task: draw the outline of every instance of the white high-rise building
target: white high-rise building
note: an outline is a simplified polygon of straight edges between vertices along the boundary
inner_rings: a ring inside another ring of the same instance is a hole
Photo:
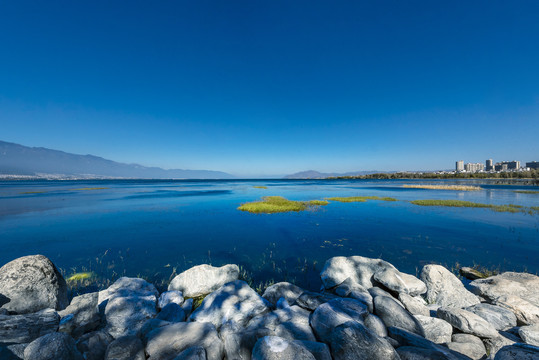
[[[456,162],[456,170],[457,172],[464,171],[464,161],[462,160]]]

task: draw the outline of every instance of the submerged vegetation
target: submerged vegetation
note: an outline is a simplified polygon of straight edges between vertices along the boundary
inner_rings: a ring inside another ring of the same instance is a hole
[[[253,186],[253,188],[262,189],[266,189],[269,187],[265,186]]]
[[[505,205],[498,205],[478,203],[468,201],[456,200],[415,200],[410,202],[413,204],[423,206],[433,206],[456,207],[486,208],[498,212],[508,212],[513,213],[526,212],[530,214],[530,215],[539,210],[539,207],[533,207],[527,208],[523,206],[511,204]]]
[[[526,194],[535,194],[539,195],[539,191],[523,190],[516,190],[513,192],[517,193]]]
[[[352,196],[350,197],[334,197],[328,198],[326,199],[331,201],[346,202],[365,202],[368,200],[392,201],[398,201],[397,199],[389,197],[367,196]]]
[[[327,201],[318,200],[306,201],[293,201],[280,196],[266,196],[260,201],[245,203],[238,207],[238,210],[254,213],[269,213],[292,212],[297,212],[306,210],[314,206],[318,206],[327,205]]]
[[[88,280],[95,276],[96,275],[92,272],[78,272],[80,273],[75,273],[66,279],[69,282],[77,282],[81,281]]]
[[[477,186],[457,185],[413,185],[407,184],[402,186],[402,187],[406,188],[423,189],[444,190],[469,191],[477,191],[481,190],[481,187]]]

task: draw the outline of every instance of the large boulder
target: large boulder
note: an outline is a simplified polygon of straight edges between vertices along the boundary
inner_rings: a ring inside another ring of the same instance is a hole
[[[372,331],[377,335],[381,337],[387,337],[388,333],[387,334],[387,329],[385,325],[381,319],[377,316],[373,314],[369,314],[365,317],[364,321],[364,325]]]
[[[453,326],[444,320],[437,318],[427,316],[419,315],[414,315],[421,325],[423,329],[425,334],[425,338],[435,343],[439,344],[451,342],[451,338],[453,331]]]
[[[493,359],[498,351],[504,347],[512,345],[516,343],[520,343],[522,341],[519,337],[507,332],[501,331],[497,337],[487,339],[483,339],[483,342],[487,351],[489,355],[489,360]]]
[[[362,322],[369,313],[363,303],[353,299],[344,298],[338,298],[330,301],[319,306],[313,313],[310,319],[310,323],[317,337],[324,342],[329,343],[331,335],[335,328],[343,323],[356,322],[364,323]]]
[[[276,336],[267,336],[258,340],[256,343],[252,353],[252,360],[316,360],[313,354],[308,351],[305,347],[293,342]]]
[[[330,337],[330,343],[331,353],[334,360],[348,360],[359,359],[382,360],[396,360],[400,358],[395,350],[387,340],[378,336],[359,322],[347,322],[336,327]]]
[[[483,359],[487,354],[485,346],[481,340],[481,339],[473,335],[467,334],[456,334],[452,336],[452,341],[447,344],[448,348],[454,351],[458,352],[471,358],[475,360]]]
[[[100,307],[104,307],[108,301],[117,297],[130,297],[134,296],[141,297],[158,297],[158,292],[154,285],[140,278],[121,277],[106,289],[99,292],[98,299],[98,303]]]
[[[229,321],[233,321],[237,323],[241,326],[245,326],[249,320],[256,316],[264,314],[270,311],[271,304],[265,299],[261,297],[243,281],[237,280],[226,284],[206,297],[202,303],[190,316],[190,321],[212,323],[218,330],[223,323]]]
[[[424,299],[420,297],[413,297],[409,295],[404,293],[399,293],[399,300],[411,314],[415,315],[430,316],[430,311]]]
[[[494,327],[488,322],[479,316],[463,309],[455,308],[440,308],[437,312],[437,316],[451,324],[455,328],[465,333],[475,335],[484,338],[490,338],[498,336],[498,333]]]
[[[374,280],[382,285],[386,288],[396,293],[404,293],[413,296],[419,295],[425,293],[427,289],[425,283],[417,278],[415,276],[400,272],[395,269],[387,267],[379,271],[375,272],[373,276]]]
[[[249,323],[245,330],[248,331],[260,332],[261,329],[266,329],[276,336],[291,340],[298,340],[317,341],[309,323],[310,312],[296,305],[290,307],[279,309],[258,317],[252,319]]]
[[[506,308],[512,311],[515,315],[517,319],[517,323],[522,325],[537,324],[539,323],[539,307],[520,297],[515,295],[502,295],[494,300],[493,304]]]
[[[32,255],[16,259],[6,264],[0,268],[0,296],[3,300],[2,308],[14,312],[21,314],[36,312],[48,308],[52,308],[58,310],[62,310],[68,305],[67,286],[63,277],[53,263],[46,257],[42,255]]]
[[[296,300],[304,291],[303,289],[293,284],[286,282],[280,282],[267,287],[262,297],[269,301],[271,303],[275,305],[280,298],[284,298],[289,304],[293,304]]]
[[[427,265],[423,267],[420,276],[421,280],[427,285],[427,291],[425,296],[428,303],[435,303],[445,307],[453,307],[462,308],[478,304],[480,301],[476,296],[466,289],[459,279],[445,268],[439,265]]]
[[[86,332],[94,329],[99,325],[101,320],[98,305],[98,293],[94,292],[74,297],[67,308],[59,312],[61,318],[59,331],[68,333],[77,338]]]
[[[20,315],[0,315],[0,344],[11,344],[28,343],[44,335],[57,331],[59,325],[60,317],[54,309],[45,309],[35,313]]]
[[[388,327],[392,326],[402,328],[417,334],[421,336],[425,336],[424,331],[419,321],[399,304],[395,299],[384,296],[378,296],[374,298],[374,312],[384,323]]]
[[[77,348],[81,353],[85,360],[103,360],[105,356],[108,345],[114,340],[107,332],[100,330],[99,331],[95,331],[82,335],[78,340],[76,344]]]
[[[308,291],[304,291],[296,300],[296,304],[308,310],[313,311],[322,304],[327,302],[338,297],[330,293],[319,293]]]
[[[517,296],[539,307],[539,276],[526,273],[506,272],[498,275],[482,279],[475,280],[470,283],[470,287],[473,292],[491,301],[493,301],[501,296],[505,296],[509,295],[513,296]]]
[[[494,326],[495,329],[499,331],[502,330],[506,330],[515,327],[517,324],[517,319],[513,312],[505,308],[498,306],[485,303],[481,303],[470,307],[465,308],[465,310],[469,311],[481,317]]]
[[[177,356],[183,351],[194,346],[202,346],[206,351],[207,360],[221,360],[224,355],[224,351],[223,344],[214,326],[210,323],[196,322],[181,322],[158,328],[150,332],[147,337],[146,353],[148,354],[151,360],[159,360],[172,359]]]
[[[321,273],[321,277],[324,287],[327,289],[333,288],[339,285],[349,278],[352,283],[358,284],[366,288],[370,288],[374,286],[373,279],[373,275],[377,272],[386,269],[391,269],[396,270],[394,266],[387,262],[380,259],[375,259],[358,256],[345,257],[339,256],[327,260]]]
[[[519,335],[524,341],[525,343],[536,346],[539,346],[539,324],[534,324],[536,325],[529,325],[520,327],[518,331]]]
[[[185,300],[181,291],[175,290],[171,290],[173,291],[168,291],[164,292],[159,296],[158,303],[158,308],[161,309],[165,307],[167,305],[171,303],[174,303],[181,306],[184,304]]]
[[[178,356],[173,359],[176,360],[205,360],[207,359],[206,355],[206,351],[203,347],[199,346],[195,346],[187,349],[181,352]]]
[[[299,340],[294,340],[293,343],[300,345],[304,347],[312,354],[313,354],[316,360],[332,360],[329,348],[327,344],[318,342]]]
[[[143,345],[141,341],[138,337],[130,335],[132,336],[124,336],[117,339],[111,342],[108,347],[105,354],[105,360],[145,360],[146,358]]]
[[[43,336],[31,342],[24,350],[24,360],[84,360],[81,354],[77,349],[74,339],[70,336],[64,333],[59,333],[55,332]]]
[[[239,277],[239,266],[230,264],[219,267],[214,267],[210,265],[204,264],[189,269],[176,276],[169,285],[168,290],[177,290],[182,292],[184,297],[196,297],[208,294],[218,289],[225,284],[237,280]]]

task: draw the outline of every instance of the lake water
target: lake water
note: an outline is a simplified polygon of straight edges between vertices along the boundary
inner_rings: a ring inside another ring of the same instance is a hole
[[[521,194],[513,191],[531,187],[494,185],[487,182],[439,181],[293,180],[241,181],[56,181],[0,182],[0,266],[23,255],[44,254],[68,274],[88,269],[104,277],[143,276],[155,281],[166,281],[175,268],[178,273],[197,264],[210,263],[216,266],[228,263],[239,264],[256,284],[268,281],[291,281],[315,291],[320,287],[319,273],[328,257],[358,255],[386,259],[403,271],[415,274],[427,263],[441,263],[451,268],[458,264],[469,266],[477,264],[490,268],[538,273],[539,269],[539,215],[500,213],[487,209],[413,206],[409,201],[420,199],[457,199],[492,204],[514,204],[526,206],[539,206],[539,194]],[[292,200],[310,200],[336,196],[387,196],[397,198],[397,202],[371,201],[360,203],[333,203],[315,210],[297,213],[253,214],[236,210],[239,205],[269,195],[280,195]],[[402,184],[419,183],[460,183],[481,185],[484,190],[472,192],[402,188]],[[106,189],[81,190],[100,186]],[[267,186],[266,190],[252,186]]]

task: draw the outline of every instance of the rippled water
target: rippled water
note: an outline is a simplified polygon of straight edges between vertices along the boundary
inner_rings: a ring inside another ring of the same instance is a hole
[[[514,204],[526,206],[539,206],[539,194],[520,194],[513,191],[530,187],[489,185],[485,182],[475,182],[483,187],[483,191],[469,192],[401,188],[403,184],[418,183],[413,181],[333,181],[248,180],[244,181],[58,181],[0,182],[0,265],[21,256],[40,253],[47,256],[68,274],[76,271],[91,270],[103,276],[140,275],[155,279],[168,279],[174,268],[178,272],[200,263],[222,264],[233,263],[241,265],[253,278],[254,282],[287,280],[315,290],[320,284],[318,274],[327,258],[339,255],[360,255],[385,259],[404,271],[416,274],[423,264],[435,262],[452,267],[457,263],[469,266],[477,264],[502,270],[525,270],[535,273],[539,272],[539,215],[499,213],[487,209],[426,207],[409,204],[410,199],[457,199],[493,204]],[[390,196],[402,201],[395,202],[371,201],[363,203],[332,203],[313,211],[277,214],[252,214],[236,210],[241,203],[255,200],[267,195],[280,195],[293,200],[310,200],[336,196]],[[102,186],[107,189],[80,190]],[[266,190],[252,186],[267,186]]]

